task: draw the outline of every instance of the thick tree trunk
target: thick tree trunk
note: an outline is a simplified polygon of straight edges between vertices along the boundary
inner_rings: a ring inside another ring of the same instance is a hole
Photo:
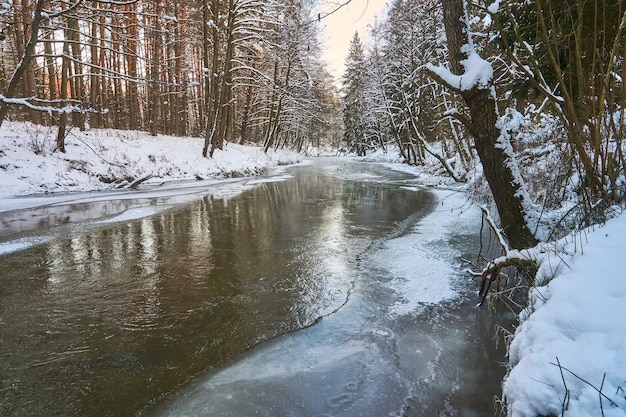
[[[520,185],[509,167],[510,160],[502,148],[498,146],[498,139],[501,133],[496,124],[498,119],[495,109],[495,101],[488,90],[480,90],[462,95],[470,111],[471,121],[470,131],[474,138],[475,146],[483,167],[483,172],[492,192],[498,211],[502,227],[512,248],[519,249],[527,248],[536,245],[537,241],[528,226],[525,217],[525,211],[519,196]]]
[[[521,196],[521,186],[520,179],[515,177],[510,164],[515,162],[507,154],[499,142],[508,138],[501,138],[502,133],[498,127],[498,117],[495,100],[491,86],[477,84],[470,90],[459,90],[470,112],[469,129],[474,138],[475,146],[482,164],[485,177],[489,185],[500,216],[501,224],[512,248],[520,249],[534,246],[537,242],[527,223]],[[444,19],[451,69],[453,73],[459,75],[465,73],[461,62],[468,58],[469,32],[465,10],[464,0],[442,0]]]
[[[49,33],[46,36],[46,40],[44,43],[44,49],[46,56],[46,67],[47,71],[48,83],[49,99],[54,101],[57,97],[57,86],[55,70],[55,63],[53,57],[52,58],[53,52],[51,42],[51,37]]]

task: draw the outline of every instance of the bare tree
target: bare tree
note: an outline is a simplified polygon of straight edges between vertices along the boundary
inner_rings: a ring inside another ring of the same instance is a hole
[[[11,77],[3,77],[0,105],[0,122],[5,119],[10,108],[26,108],[35,112],[26,116],[32,120],[36,114],[45,122],[59,125],[58,149],[63,150],[62,138],[73,125],[82,128],[90,126],[148,130],[151,134],[164,133],[204,135],[203,155],[211,154],[227,141],[249,140],[259,142],[270,138],[270,146],[298,146],[306,141],[314,126],[320,126],[321,100],[325,96],[324,79],[313,39],[315,21],[307,22],[301,16],[306,8],[302,2],[246,0],[193,0],[189,2],[165,2],[161,0],[37,0],[15,0],[13,9],[0,13],[0,32],[10,34],[9,44],[12,50],[19,52],[15,62],[1,61],[3,73],[11,66]],[[279,16],[290,18],[284,22]]]

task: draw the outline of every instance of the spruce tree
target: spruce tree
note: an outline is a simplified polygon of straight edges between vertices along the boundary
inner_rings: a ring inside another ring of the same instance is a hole
[[[365,95],[366,79],[365,53],[360,39],[356,31],[350,43],[348,55],[345,62],[346,68],[343,80],[343,98],[344,106],[343,110],[344,132],[344,139],[347,143],[348,147],[351,151],[356,151],[357,155],[361,156],[365,156],[367,141],[366,110],[366,99]]]

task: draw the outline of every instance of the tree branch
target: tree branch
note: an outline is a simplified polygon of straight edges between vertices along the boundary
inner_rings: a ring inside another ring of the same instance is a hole
[[[441,76],[439,70],[444,70],[449,72],[449,70],[443,67],[435,66],[431,64],[427,64],[425,68],[427,73],[438,83],[455,92],[461,94],[461,89],[457,86],[453,85],[446,80],[442,75]]]

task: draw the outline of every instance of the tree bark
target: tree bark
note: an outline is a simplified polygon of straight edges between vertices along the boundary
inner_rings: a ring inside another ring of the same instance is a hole
[[[139,77],[138,62],[139,27],[141,26],[137,12],[137,3],[126,5],[126,10],[129,12],[127,32],[127,37],[125,41],[125,45],[128,51],[126,55],[126,62],[128,71],[130,78],[126,83],[127,95],[128,117],[128,129],[135,130],[144,124],[140,110],[141,106],[140,101],[137,83],[137,78]],[[151,129],[155,124],[151,124]]]
[[[66,42],[63,47],[63,56],[62,60],[60,92],[61,108],[67,106],[68,92],[68,82],[70,66],[69,58],[69,44]],[[56,149],[60,152],[65,153],[65,143],[66,129],[68,120],[68,116],[66,110],[62,109],[57,120],[58,132],[57,130]]]
[[[149,111],[150,115],[149,132],[151,136],[157,136],[160,130],[161,122],[161,72],[162,46],[163,42],[162,37],[162,31],[160,19],[161,7],[161,0],[156,0],[155,4],[154,15],[152,18],[154,26],[152,30],[151,43],[152,54],[151,58],[149,92],[148,91],[149,101]]]
[[[502,133],[498,126],[499,118],[492,86],[476,84],[471,90],[458,90],[469,110],[470,118],[468,127],[474,139],[475,146],[483,167],[483,172],[492,192],[498,211],[502,227],[507,237],[511,248],[520,249],[534,246],[537,242],[527,223],[521,197],[522,185],[513,173],[511,166],[515,161],[506,154],[499,142],[507,138],[501,138]],[[468,58],[469,32],[465,9],[465,0],[442,0],[445,27],[451,71],[459,76],[464,73],[462,61]]]

